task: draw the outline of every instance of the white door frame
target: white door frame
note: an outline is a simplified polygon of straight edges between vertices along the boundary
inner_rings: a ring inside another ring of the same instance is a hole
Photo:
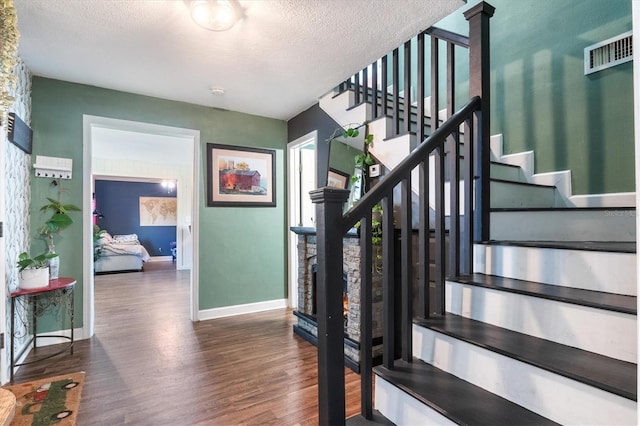
[[[83,230],[83,328],[77,332],[80,338],[90,338],[94,333],[94,294],[92,216],[91,204],[93,188],[92,171],[92,128],[99,127],[117,130],[130,131],[191,139],[193,146],[193,158],[192,207],[191,227],[192,231],[192,246],[193,259],[190,277],[190,317],[192,321],[198,321],[199,303],[198,299],[199,267],[198,256],[199,238],[198,225],[200,197],[200,176],[199,172],[200,156],[200,131],[188,129],[88,115],[83,115]]]
[[[296,169],[295,164],[296,157],[293,153],[300,147],[311,143],[315,143],[314,160],[317,168],[317,146],[318,140],[317,131],[313,131],[287,144],[287,154],[288,162],[287,166],[288,198],[288,210],[287,223],[289,227],[298,226],[295,220],[297,204],[296,202],[298,191],[295,174]],[[289,259],[288,278],[289,297],[288,304],[291,309],[296,309],[298,306],[298,264],[297,241],[297,235],[289,230],[288,247],[288,255]],[[317,171],[314,170],[314,187],[317,187]]]

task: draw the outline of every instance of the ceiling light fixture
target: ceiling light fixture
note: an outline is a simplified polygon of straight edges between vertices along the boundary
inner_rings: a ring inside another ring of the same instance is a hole
[[[225,89],[222,87],[212,87],[211,89],[211,93],[214,95],[221,96],[225,94]]]
[[[214,31],[225,31],[231,28],[237,21],[240,16],[233,0],[190,0],[189,3],[192,19],[200,26],[206,29]]]

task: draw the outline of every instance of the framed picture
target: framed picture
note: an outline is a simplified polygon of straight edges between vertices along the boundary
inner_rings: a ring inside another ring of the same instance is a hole
[[[275,162],[275,150],[247,147],[240,147],[207,143],[207,206],[214,207],[276,207]]]
[[[330,168],[328,173],[327,186],[337,188],[344,189],[348,189],[349,178],[349,174],[332,168]]]
[[[139,204],[140,226],[177,226],[177,197],[147,197],[139,196]]]

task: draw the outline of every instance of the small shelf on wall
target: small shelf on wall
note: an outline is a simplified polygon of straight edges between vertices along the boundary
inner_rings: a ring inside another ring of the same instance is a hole
[[[66,179],[72,179],[72,159],[55,157],[41,156],[36,156],[36,161],[33,166],[35,170],[35,177]]]

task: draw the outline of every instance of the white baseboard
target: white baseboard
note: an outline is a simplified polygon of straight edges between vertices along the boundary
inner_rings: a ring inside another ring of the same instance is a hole
[[[172,261],[173,259],[171,255],[167,256],[153,256],[146,262],[163,262]]]
[[[278,309],[285,308],[287,307],[287,299],[278,299],[274,300],[238,305],[202,310],[198,311],[198,320],[207,320],[232,316]]]
[[[564,170],[566,171],[561,171],[542,173],[532,175],[530,181],[532,183],[543,185],[554,186],[556,187],[556,197],[555,206],[568,206],[572,205],[569,199],[572,193],[571,178],[571,170]]]
[[[571,176],[571,170],[535,174],[534,169],[534,151],[529,151],[505,155],[503,153],[503,134],[491,135],[490,144],[492,160],[514,165],[521,167],[528,182],[556,186],[560,195],[559,206],[580,207],[584,208],[591,207],[635,207],[635,192],[599,194],[572,195]]]
[[[576,207],[636,207],[635,200],[636,195],[635,192],[627,192],[625,193],[593,194],[583,195],[574,195],[569,197],[569,201]]]

